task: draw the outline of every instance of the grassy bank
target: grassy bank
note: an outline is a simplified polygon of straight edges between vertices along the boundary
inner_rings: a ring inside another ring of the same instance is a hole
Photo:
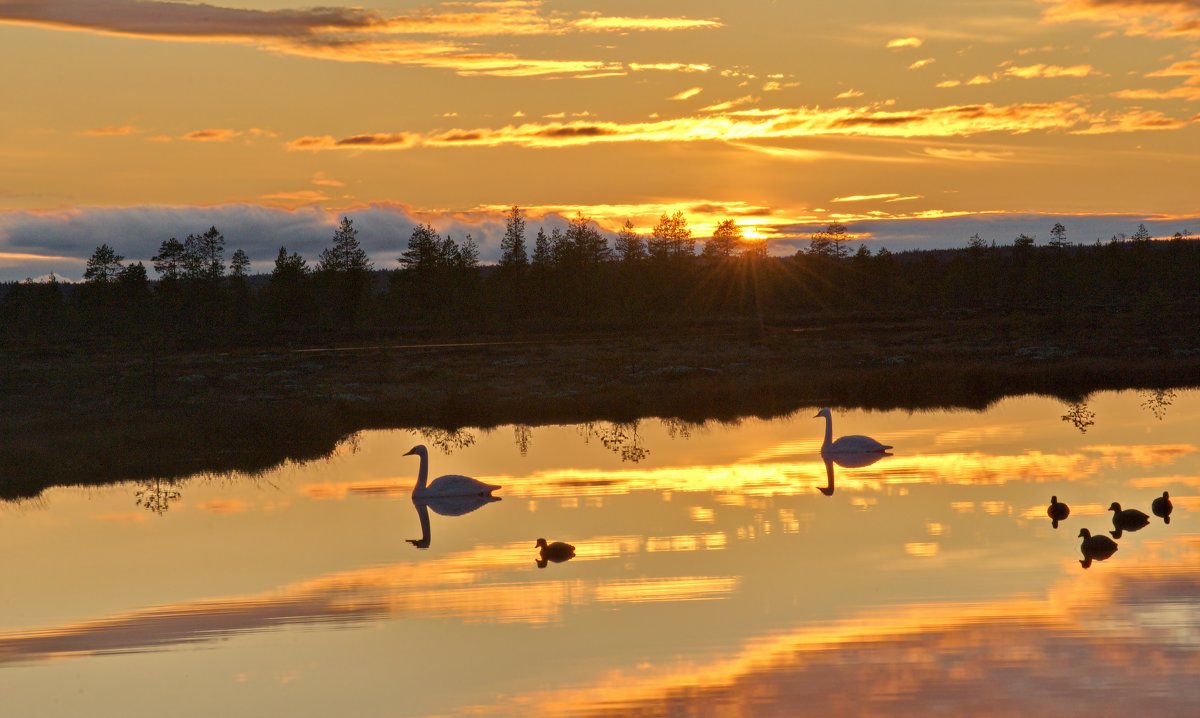
[[[202,352],[80,350],[5,354],[0,419],[0,493],[9,498],[35,495],[48,486],[179,477],[199,472],[262,471],[283,461],[319,458],[352,433],[369,428],[456,428],[673,417],[693,421],[786,415],[800,408],[826,404],[877,409],[954,407],[979,408],[1005,396],[1039,392],[1074,401],[1102,389],[1186,387],[1200,384],[1200,321],[1196,308],[1179,305],[1169,328],[1136,312],[1117,309],[1051,316],[1032,310],[998,315],[981,311],[915,318],[872,314],[825,315],[771,327],[728,325],[693,326],[669,332],[535,336],[505,339],[414,342],[399,336],[345,345]]]

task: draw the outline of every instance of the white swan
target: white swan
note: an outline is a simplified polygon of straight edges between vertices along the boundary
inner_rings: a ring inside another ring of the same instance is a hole
[[[870,437],[859,435],[851,435],[840,437],[836,441],[832,439],[832,423],[831,412],[829,408],[822,408],[813,418],[824,417],[826,422],[824,439],[821,449],[822,455],[833,454],[872,453],[883,452],[894,447],[883,444]]]
[[[489,484],[470,477],[459,475],[444,475],[437,478],[427,484],[428,474],[428,451],[424,445],[417,445],[403,455],[417,455],[420,459],[420,464],[417,482],[412,492],[413,499],[460,496],[486,496],[502,486]]]

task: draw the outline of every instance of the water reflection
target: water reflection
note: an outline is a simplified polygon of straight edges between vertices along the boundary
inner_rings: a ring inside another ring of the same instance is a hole
[[[1064,422],[1070,423],[1078,429],[1081,434],[1085,434],[1089,428],[1095,424],[1096,413],[1090,409],[1086,397],[1085,399],[1068,405],[1067,412],[1061,417]]]
[[[1149,410],[1156,419],[1162,421],[1166,415],[1166,411],[1172,404],[1176,397],[1176,392],[1168,389],[1158,389],[1140,393],[1143,399],[1141,404],[1142,408]]]
[[[135,501],[136,505],[160,516],[166,513],[172,505],[180,500],[182,495],[178,489],[179,481],[156,478],[147,481],[139,482],[139,488],[135,492]]]
[[[822,454],[821,458],[825,466],[827,484],[823,487],[817,487],[820,492],[826,496],[833,496],[835,489],[835,477],[834,464],[844,468],[864,468],[872,465],[884,458],[893,455],[888,453],[878,452],[866,453]]]
[[[423,536],[419,539],[406,539],[410,544],[420,549],[427,549],[431,543],[431,526],[429,513],[430,509],[443,516],[460,516],[473,512],[486,505],[502,499],[489,495],[468,495],[466,496],[438,497],[415,497],[411,500],[417,512]]]

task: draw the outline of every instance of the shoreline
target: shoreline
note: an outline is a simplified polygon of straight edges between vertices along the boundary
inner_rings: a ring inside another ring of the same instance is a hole
[[[1200,386],[1200,340],[1194,331],[1149,336],[1136,316],[1102,318],[1113,326],[1057,331],[1063,319],[1039,323],[1019,314],[995,318],[977,315],[901,320],[837,317],[817,325],[705,327],[671,332],[580,333],[569,336],[507,338],[491,341],[449,336],[443,341],[364,341],[347,345],[198,352],[61,353],[37,356],[5,352],[0,451],[0,499],[32,498],[51,486],[178,478],[196,473],[263,472],[283,462],[318,459],[357,431],[394,428],[487,428],[505,424],[537,425],[594,421],[628,422],[655,417],[693,421],[779,417],[815,405],[873,409],[980,408],[1007,396],[1042,393],[1074,403],[1093,391],[1123,389],[1177,389]]]

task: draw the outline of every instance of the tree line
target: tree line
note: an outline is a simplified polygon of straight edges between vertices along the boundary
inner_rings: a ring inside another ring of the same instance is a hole
[[[648,235],[642,235],[627,221],[611,242],[589,218],[579,215],[562,228],[539,228],[531,238],[524,211],[514,205],[507,213],[500,258],[495,266],[480,266],[478,246],[469,234],[459,242],[425,224],[416,226],[394,264],[378,269],[362,248],[352,219],[345,216],[313,263],[281,246],[269,275],[250,275],[250,258],[239,248],[225,261],[226,240],[218,229],[163,241],[151,261],[154,280],[142,262],[128,262],[112,247],[102,243],[88,259],[82,284],[25,281],[0,287],[0,341],[17,346],[81,340],[216,345],[404,333],[424,336],[574,329],[619,329],[714,321],[793,322],[814,313],[864,311],[914,314],[956,309],[980,311],[1082,311],[1115,304],[1162,305],[1200,295],[1200,245],[1186,231],[1159,242],[1142,226],[1132,235],[1086,245],[1070,243],[1065,225],[1056,222],[1045,245],[1023,233],[1003,246],[972,235],[960,249],[871,252],[840,222],[813,234],[807,247],[790,257],[768,257],[765,242],[748,239],[734,220],[723,220],[701,245],[682,213],[663,214]]]

